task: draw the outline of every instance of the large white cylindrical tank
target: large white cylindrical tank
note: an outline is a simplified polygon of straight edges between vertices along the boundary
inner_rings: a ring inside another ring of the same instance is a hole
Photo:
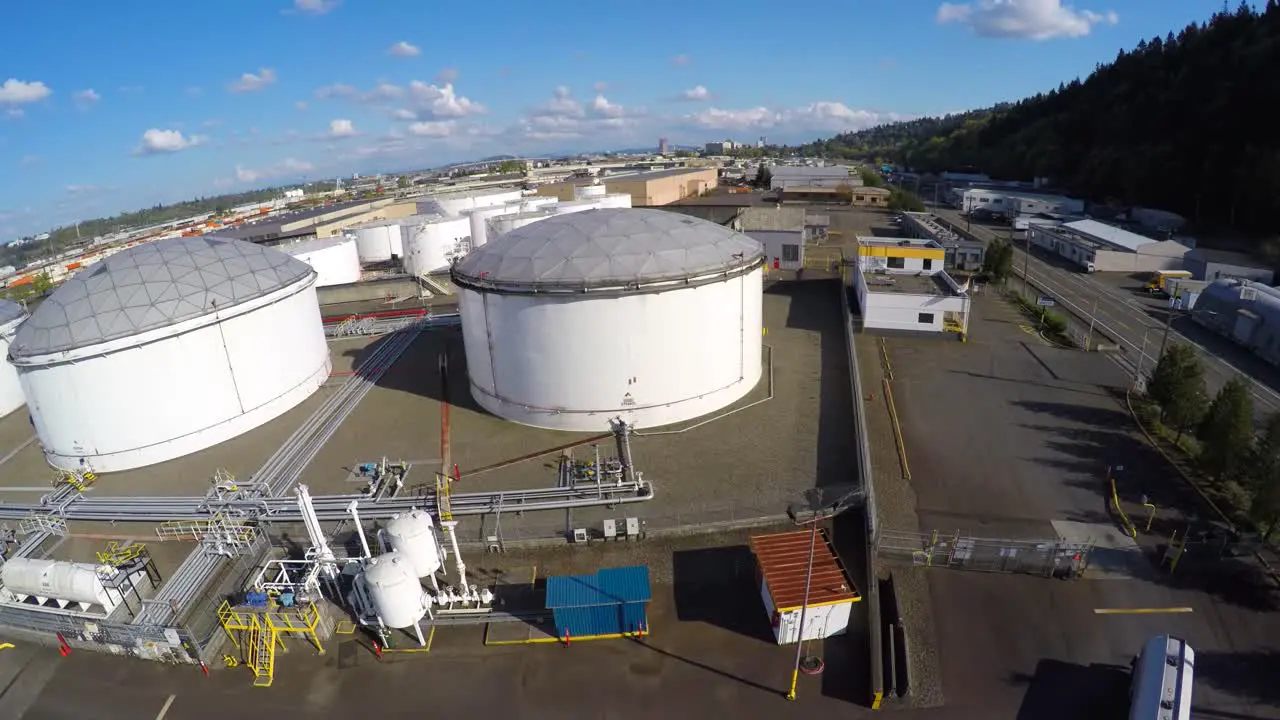
[[[552,212],[545,210],[540,210],[528,213],[521,213],[490,218],[487,222],[487,237],[490,242],[516,229],[544,220],[553,216]]]
[[[159,240],[119,252],[61,284],[20,327],[8,352],[28,400],[28,409],[49,464],[71,470],[86,461],[98,473],[123,470],[157,463],[204,449],[258,427],[303,402],[329,378],[331,363],[315,289],[316,273],[310,266],[276,249],[228,238],[205,236]]]
[[[348,237],[322,238],[302,242],[281,248],[285,252],[311,266],[317,273],[316,287],[322,287],[355,283],[361,280],[361,266],[356,240]]]
[[[518,212],[525,213],[545,209],[558,203],[559,201],[556,197],[550,196],[530,196],[522,199],[519,203],[519,207]]]
[[[503,205],[520,200],[523,193],[517,189],[507,190],[473,191],[437,195],[430,198],[444,215],[457,216],[475,209]]]
[[[41,597],[81,603],[103,605],[109,604],[109,599],[94,565],[32,558],[19,557],[6,561],[0,571],[0,581],[6,589],[15,594]]]
[[[448,269],[453,260],[466,254],[471,248],[471,226],[469,217],[433,218],[405,227],[405,270],[412,275],[421,275]]]
[[[600,209],[632,208],[632,195],[625,193],[611,193],[603,196],[599,198]]]
[[[532,426],[569,431],[602,431],[615,416],[642,428],[668,425],[717,411],[750,393],[762,374],[762,247],[750,237],[700,219],[652,209],[607,209],[555,216],[490,240],[453,266],[452,281],[458,289],[471,393],[479,405],[500,417]],[[580,338],[602,338],[583,353]]]
[[[355,235],[359,260],[364,263],[384,262],[403,255],[401,222],[394,220],[380,220],[355,225],[348,229]]]
[[[433,531],[434,524],[429,514],[415,507],[407,513],[398,514],[388,521],[385,529],[391,549],[404,557],[418,578],[430,576],[439,570],[442,565],[441,553]]]
[[[486,207],[473,210],[469,213],[470,231],[473,247],[479,247],[485,244],[488,238],[488,220],[494,217],[517,213],[520,209],[520,204],[515,203],[505,205]]]
[[[606,192],[606,187],[601,184],[594,184],[592,185],[580,185],[574,187],[574,199],[578,200],[585,199],[599,198],[605,196]]]
[[[0,367],[0,418],[24,406],[26,401],[16,368],[4,361]],[[29,314],[21,304],[6,300],[0,300],[0,352],[7,357],[9,347],[19,327]]]
[[[425,616],[427,605],[425,595],[410,562],[399,553],[392,552],[369,560],[365,565],[363,579],[375,611],[387,627],[397,629],[412,627]]]
[[[595,209],[601,209],[603,202],[603,198],[589,198],[591,199],[576,200],[558,203],[548,208],[551,213],[558,215],[577,213]]]

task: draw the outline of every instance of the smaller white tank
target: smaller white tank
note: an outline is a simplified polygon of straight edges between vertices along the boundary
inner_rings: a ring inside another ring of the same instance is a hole
[[[522,207],[518,202],[505,205],[481,208],[475,209],[469,213],[470,227],[473,248],[482,246],[487,242],[488,220],[497,216],[513,214],[519,212]]]
[[[361,268],[357,242],[351,238],[344,236],[333,238],[321,238],[304,241],[280,248],[285,252],[312,266],[317,272],[316,287],[322,287],[355,283],[361,280]]]
[[[17,370],[13,365],[4,360],[8,355],[8,349],[18,328],[29,315],[21,304],[6,300],[0,300],[0,366],[0,418],[25,405],[25,396],[18,378]]]
[[[632,195],[625,193],[614,193],[605,195],[599,197],[599,207],[602,209],[617,208],[632,208]]]
[[[394,220],[380,220],[355,225],[348,229],[356,236],[357,250],[360,261],[364,263],[381,262],[391,260],[393,256],[403,257],[401,222]]]
[[[448,269],[453,261],[471,250],[471,227],[469,217],[444,218],[431,217],[405,227],[404,250],[404,265],[407,272],[413,275],[421,275]]]
[[[592,198],[590,199],[576,200],[559,203],[549,208],[550,212],[557,215],[567,214],[602,208],[603,198]]]
[[[574,187],[574,200],[598,198],[605,196],[606,192],[605,186],[601,184],[594,184],[590,185],[580,185]]]
[[[554,212],[546,210],[539,210],[534,212],[500,216],[488,219],[487,235],[490,242],[512,230],[552,217]]]
[[[524,198],[519,202],[519,206],[517,212],[523,213],[532,212],[542,209],[547,209],[551,206],[559,202],[557,198],[550,196],[533,196]]]
[[[95,565],[43,559],[15,558],[6,562],[0,570],[0,581],[9,592],[19,595],[49,598],[70,602],[107,606],[113,604],[98,576]]]
[[[392,552],[369,560],[366,564],[362,578],[375,611],[387,627],[397,629],[412,627],[425,616],[428,605],[422,588],[407,559],[398,553]]]
[[[391,549],[405,558],[418,578],[428,577],[438,571],[442,565],[441,553],[433,531],[434,524],[430,515],[426,512],[414,507],[407,513],[398,514],[388,521],[385,529]]]

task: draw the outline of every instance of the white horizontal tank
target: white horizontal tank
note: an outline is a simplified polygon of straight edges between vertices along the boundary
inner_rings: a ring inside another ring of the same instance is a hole
[[[544,220],[553,216],[552,212],[545,210],[539,210],[528,213],[521,213],[490,218],[487,222],[487,236],[490,242],[516,229]]]
[[[599,198],[604,196],[607,191],[605,186],[601,184],[592,184],[590,185],[579,185],[574,187],[574,200],[586,199]]]
[[[110,605],[111,601],[96,571],[96,565],[20,557],[6,561],[0,571],[0,582],[12,594],[40,597],[93,605]]]
[[[407,513],[398,514],[388,521],[385,530],[391,549],[404,557],[418,578],[427,577],[438,571],[442,565],[441,553],[433,530],[434,524],[429,513],[414,507]]]
[[[27,404],[16,368],[8,362],[3,362],[0,372],[0,416],[5,416]],[[6,359],[10,345],[19,327],[28,316],[26,309],[19,303],[0,299],[0,351]]]
[[[301,242],[281,248],[286,253],[310,265],[317,273],[316,287],[321,287],[357,283],[361,278],[361,265],[356,240],[348,237],[336,237],[315,239]]]
[[[469,215],[471,241],[473,247],[480,247],[488,241],[488,221],[492,218],[503,215],[513,214],[519,211],[520,205],[515,203],[505,205],[488,207],[472,210]]]
[[[362,578],[375,611],[387,628],[398,629],[412,627],[425,616],[428,606],[426,597],[410,562],[399,553],[392,552],[371,559],[366,563]]]
[[[380,220],[355,225],[347,230],[355,235],[358,258],[363,263],[387,262],[394,257],[403,257],[401,223],[396,220]]]
[[[599,205],[601,209],[632,208],[632,195],[625,193],[611,193],[603,196],[599,198]]]
[[[412,275],[422,275],[447,269],[453,260],[469,252],[471,248],[471,226],[469,217],[430,218],[416,224],[405,226],[405,270]]]
[[[500,417],[532,426],[569,431],[602,431],[617,416],[641,428],[668,425],[715,412],[749,393],[762,375],[762,247],[748,236],[703,220],[653,209],[606,209],[550,217],[492,240],[454,265],[451,278],[458,289],[470,387],[477,404]]]
[[[8,351],[28,401],[30,416],[49,464],[69,470],[84,462],[100,473],[154,464],[207,448],[260,426],[301,403],[329,379],[331,364],[315,290],[316,272],[310,266],[276,249],[229,238],[205,236],[159,240],[121,251],[65,281],[21,325]]]

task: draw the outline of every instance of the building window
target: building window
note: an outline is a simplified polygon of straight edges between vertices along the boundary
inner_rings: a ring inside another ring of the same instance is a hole
[[[927,258],[922,260],[922,268],[925,270],[932,270],[932,259]]]
[[[798,262],[800,259],[800,255],[799,246],[794,244],[782,244],[782,260],[786,262]]]
[[[887,260],[887,267],[893,269],[905,269],[905,259],[901,257],[889,257]]]
[[[930,325],[934,324],[934,313],[918,313],[918,323]]]

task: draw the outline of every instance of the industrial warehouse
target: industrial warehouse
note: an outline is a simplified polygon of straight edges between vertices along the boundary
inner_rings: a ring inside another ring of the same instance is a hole
[[[642,636],[648,632],[646,568],[604,568],[591,575],[551,576],[533,606],[519,588],[468,572],[468,553],[502,552],[508,542],[555,538],[572,543],[639,540],[647,534],[647,508],[711,506],[731,481],[734,494],[779,509],[815,483],[812,443],[799,442],[818,421],[794,401],[817,392],[818,362],[788,318],[800,312],[845,339],[837,276],[796,284],[769,265],[762,243],[732,229],[663,210],[630,208],[633,197],[590,182],[565,201],[504,190],[439,195],[418,204],[419,215],[356,221],[340,235],[267,246],[212,233],[159,240],[121,250],[74,274],[28,315],[20,305],[6,306],[0,333],[8,345],[10,372],[0,379],[0,399],[28,409],[0,420],[0,438],[20,446],[7,460],[0,515],[15,526],[0,580],[0,625],[62,645],[174,663],[245,667],[257,686],[271,685],[281,648],[304,640],[322,652],[329,638],[359,630],[385,649],[428,647],[437,628],[462,624],[529,629],[528,641]],[[385,287],[387,277],[457,303],[329,315],[322,290]],[[567,587],[594,586],[590,622]],[[132,540],[98,541],[104,522],[116,533],[133,526]],[[826,469],[857,494],[851,465]],[[824,636],[843,631],[848,607],[828,621]],[[56,485],[31,495],[52,466]],[[282,536],[304,546],[295,554],[281,551]],[[844,602],[859,598],[847,577]],[[781,447],[789,460],[767,459]]]

